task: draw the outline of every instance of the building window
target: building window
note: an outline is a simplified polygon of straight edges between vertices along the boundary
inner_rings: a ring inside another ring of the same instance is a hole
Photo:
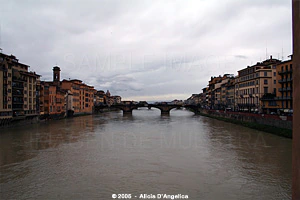
[[[11,89],[8,89],[8,93],[11,93]]]
[[[264,72],[264,76],[266,77],[267,76],[267,72]]]
[[[11,73],[8,73],[8,77],[11,77]]]
[[[275,73],[274,71],[273,76],[276,76],[276,72]]]
[[[265,94],[268,93],[268,87],[264,87],[264,92]]]
[[[87,103],[86,102],[85,107],[89,107]]]
[[[268,84],[268,80],[266,79],[264,79],[264,84]]]
[[[270,101],[269,104],[269,106],[277,106],[276,101]]]
[[[276,80],[274,80],[274,84],[276,84]]]

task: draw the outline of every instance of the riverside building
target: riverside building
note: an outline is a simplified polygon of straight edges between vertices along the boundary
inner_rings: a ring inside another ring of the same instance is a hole
[[[6,120],[19,119],[33,118],[39,115],[39,99],[37,98],[39,95],[39,87],[38,87],[40,75],[39,75],[34,72],[29,72],[28,70],[30,66],[19,62],[15,55],[7,55],[0,52],[0,119]]]
[[[276,82],[277,84],[276,75],[276,69],[277,65],[281,63],[281,60],[273,59],[271,55],[270,58],[262,62],[258,62],[258,63],[252,66],[248,66],[248,67],[238,71],[238,77],[236,81],[235,88],[235,101],[237,110],[242,111],[246,111],[269,112],[270,110],[263,104],[264,100],[268,100],[276,95]],[[275,100],[271,104],[273,103],[275,106]]]

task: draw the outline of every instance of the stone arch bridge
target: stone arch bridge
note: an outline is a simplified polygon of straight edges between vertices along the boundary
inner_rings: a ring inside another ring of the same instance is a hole
[[[200,107],[201,106],[195,105],[185,105],[169,104],[165,103],[151,104],[138,104],[128,103],[126,104],[120,104],[112,105],[109,107],[119,109],[123,111],[123,114],[132,114],[132,111],[141,107],[148,107],[150,110],[153,106],[153,108],[156,108],[160,110],[162,115],[169,115],[171,110],[176,108],[180,108],[184,107],[197,114]],[[104,108],[108,108],[108,106],[95,106],[94,108],[95,112],[97,112],[101,109]]]

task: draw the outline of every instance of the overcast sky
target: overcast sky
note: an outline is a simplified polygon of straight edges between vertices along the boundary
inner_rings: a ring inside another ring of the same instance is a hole
[[[96,1],[82,0],[78,1],[56,0],[47,1],[29,0],[0,0],[0,47],[5,54],[14,54],[21,62],[31,66],[30,70],[42,75],[41,80],[52,80],[52,68],[57,64],[61,69],[61,79],[80,79],[99,90],[109,90],[114,95],[120,95],[125,100],[163,100],[186,99],[193,93],[200,93],[207,84],[211,76],[217,76],[224,73],[237,74],[237,70],[247,67],[270,56],[286,60],[292,49],[291,0],[216,0],[148,1],[142,0]]]

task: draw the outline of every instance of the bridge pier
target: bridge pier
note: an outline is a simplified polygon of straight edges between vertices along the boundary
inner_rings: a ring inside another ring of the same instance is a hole
[[[123,115],[132,115],[132,110],[123,110]]]
[[[170,110],[167,111],[161,110],[161,115],[170,115]]]

